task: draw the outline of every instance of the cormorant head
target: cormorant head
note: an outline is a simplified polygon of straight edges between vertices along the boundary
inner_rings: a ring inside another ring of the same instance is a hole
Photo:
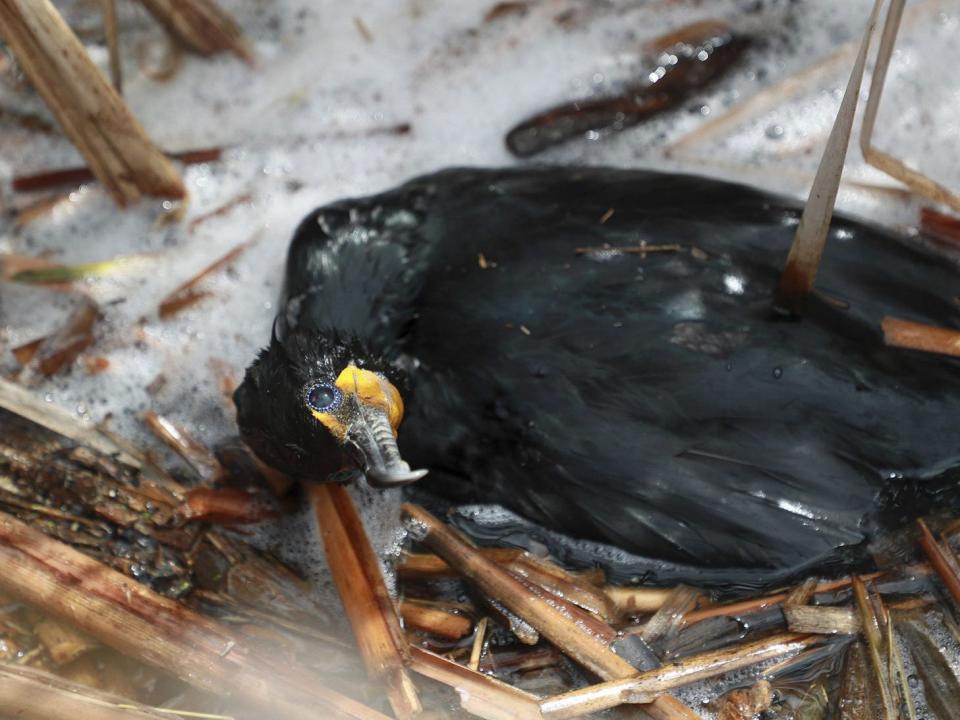
[[[361,470],[372,485],[387,487],[411,483],[426,475],[426,470],[412,470],[400,457],[395,434],[405,412],[396,376],[389,364],[370,354],[358,339],[341,337],[333,330],[321,331],[301,328],[288,333],[278,319],[270,344],[247,370],[244,380],[234,395],[240,430],[247,444],[265,463],[292,476],[326,479],[335,473],[352,474]]]

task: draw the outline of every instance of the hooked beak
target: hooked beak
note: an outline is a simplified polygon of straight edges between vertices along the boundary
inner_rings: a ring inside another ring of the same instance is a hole
[[[413,483],[425,476],[428,471],[424,469],[414,470],[401,458],[392,427],[387,413],[381,408],[358,403],[357,416],[347,431],[347,438],[360,454],[361,466],[370,485],[379,488],[399,487]]]

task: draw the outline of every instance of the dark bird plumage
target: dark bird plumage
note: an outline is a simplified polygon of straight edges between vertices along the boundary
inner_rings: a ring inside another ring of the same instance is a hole
[[[835,219],[814,294],[801,321],[772,313],[772,299],[800,211],[796,203],[733,184],[695,177],[610,169],[543,169],[451,170],[420,178],[389,193],[323,207],[304,219],[290,248],[282,324],[287,329],[254,364],[237,396],[241,429],[263,459],[307,475],[350,461],[303,409],[300,392],[319,362],[335,375],[347,358],[404,378],[406,414],[397,442],[405,460],[431,471],[422,484],[457,501],[496,501],[545,526],[650,556],[721,569],[779,573],[821,562],[842,547],[858,545],[877,527],[878,496],[892,484],[940,484],[958,475],[960,431],[955,411],[960,393],[958,361],[884,346],[879,324],[885,314],[957,328],[958,274],[947,263],[881,230],[844,219]],[[680,250],[645,254],[577,249],[678,243]]]

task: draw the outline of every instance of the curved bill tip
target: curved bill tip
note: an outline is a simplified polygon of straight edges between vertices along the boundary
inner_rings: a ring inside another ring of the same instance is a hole
[[[404,470],[397,469],[392,471],[378,468],[369,468],[365,474],[370,485],[379,488],[388,488],[399,487],[411,484],[423,478],[429,471],[425,469],[413,470],[408,469]]]

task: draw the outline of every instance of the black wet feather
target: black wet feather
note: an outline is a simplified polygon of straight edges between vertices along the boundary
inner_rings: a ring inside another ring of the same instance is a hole
[[[281,354],[270,350],[255,363],[238,395],[241,423],[258,453],[271,463],[285,444],[307,442],[289,407],[304,363],[342,360],[342,337],[354,337],[352,351],[405,376],[411,385],[399,445],[410,465],[431,468],[427,487],[458,501],[497,501],[538,522],[577,537],[599,540],[648,556],[753,573],[807,567],[865,540],[877,527],[877,498],[889,483],[920,482],[937,489],[959,476],[960,432],[955,411],[960,393],[958,361],[884,347],[879,323],[886,314],[941,326],[960,327],[956,297],[960,278],[949,264],[887,232],[842,218],[835,220],[814,295],[803,320],[784,319],[771,311],[774,290],[799,216],[798,204],[741,186],[695,177],[601,168],[542,168],[502,170],[452,170],[421,178],[386,194],[320,208],[302,223],[290,249],[284,314],[292,338],[280,370]],[[603,247],[679,244],[682,250],[644,255],[602,249]],[[287,464],[314,464],[325,449],[322,442],[284,458]]]

